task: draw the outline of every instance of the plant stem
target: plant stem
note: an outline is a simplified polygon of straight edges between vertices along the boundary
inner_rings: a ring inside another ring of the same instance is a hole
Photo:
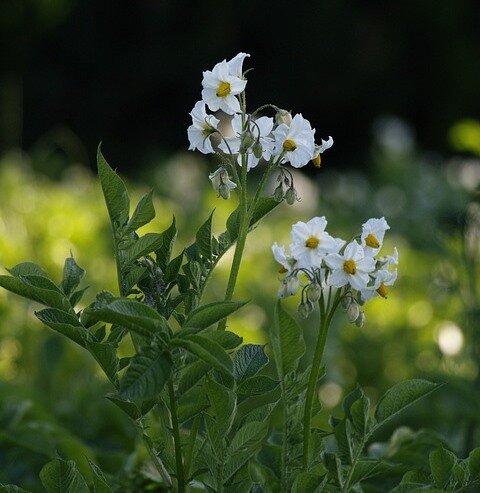
[[[247,175],[247,163],[244,155],[242,155],[241,183],[242,187],[240,193],[239,210],[240,208],[239,228],[234,255],[231,268],[225,296],[224,300],[228,302],[232,300],[244,250],[250,220],[248,212]],[[225,330],[227,321],[226,318],[218,323],[218,330]]]
[[[168,487],[172,487],[172,480],[162,461],[161,460],[153,449],[150,442],[149,438],[142,431],[143,440],[145,445],[154,464],[157,470],[160,474],[166,483]]]
[[[168,385],[171,417],[173,433],[176,464],[176,470],[178,493],[185,493],[185,480],[182,454],[178,419],[177,416],[177,409],[175,392],[172,379],[170,379]]]
[[[282,389],[282,393],[283,421],[283,439],[281,461],[281,491],[286,493],[287,489],[287,462],[288,440],[288,424],[287,401],[285,387],[284,383],[281,381]]]
[[[324,297],[322,291],[322,296],[319,302],[320,310],[320,327],[309,379],[305,404],[303,427],[303,467],[305,471],[308,469],[309,459],[311,427],[311,416],[316,387],[320,370],[323,355],[327,336],[331,321],[338,305],[341,295],[341,291],[339,288],[332,306],[328,307],[328,311],[325,311]]]

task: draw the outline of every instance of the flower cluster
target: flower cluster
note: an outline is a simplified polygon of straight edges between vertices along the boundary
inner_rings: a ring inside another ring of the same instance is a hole
[[[291,233],[292,239],[288,254],[284,246],[272,245],[272,251],[275,259],[280,265],[280,273],[284,274],[279,291],[279,298],[294,295],[302,286],[302,300],[298,311],[307,316],[313,309],[315,304],[325,296],[331,298],[333,289],[339,295],[338,300],[346,311],[350,321],[360,326],[364,323],[364,314],[359,307],[375,296],[387,297],[388,287],[395,283],[397,276],[398,252],[396,247],[392,256],[378,256],[383,244],[385,233],[389,228],[385,218],[373,218],[362,224],[362,232],[349,243],[339,238],[334,238],[326,231],[327,221],[324,217],[315,217],[306,223],[298,222],[293,225]]]
[[[277,167],[289,163],[296,168],[303,167],[311,161],[318,167],[321,163],[321,154],[333,145],[333,138],[321,139],[320,144],[315,144],[315,130],[301,114],[294,115],[273,105],[267,104],[252,113],[247,113],[244,93],[247,82],[242,64],[249,55],[245,53],[239,53],[229,61],[225,60],[217,64],[210,70],[203,72],[202,89],[202,100],[196,103],[191,113],[192,123],[188,130],[189,150],[197,149],[204,154],[215,153],[232,167],[245,165],[248,171],[258,165],[261,160]],[[220,121],[214,115],[207,113],[207,109],[211,112],[223,111],[226,115],[231,115],[231,135],[223,135],[219,127]],[[258,116],[259,110],[272,108],[276,111],[275,118],[264,116]],[[211,181],[219,196],[226,198],[230,195],[218,189],[219,179]],[[219,143],[211,141],[215,134]]]

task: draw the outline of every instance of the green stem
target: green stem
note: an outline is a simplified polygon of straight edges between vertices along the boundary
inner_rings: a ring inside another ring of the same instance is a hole
[[[325,309],[323,293],[319,303],[320,309],[320,327],[309,379],[305,404],[303,428],[303,467],[305,471],[308,470],[311,432],[311,416],[316,387],[320,370],[323,355],[328,332],[334,312],[335,312],[341,297],[341,290],[339,289],[332,307],[326,313]]]
[[[288,421],[287,404],[286,393],[283,382],[281,382],[282,388],[283,426],[284,427],[283,434],[283,440],[281,460],[281,491],[286,493],[287,489],[287,462],[288,440]]]
[[[144,443],[155,466],[157,470],[160,474],[167,485],[167,487],[172,487],[172,480],[168,472],[163,463],[156,453],[153,449],[150,442],[149,438],[142,432],[143,439]]]
[[[177,416],[177,409],[175,392],[172,379],[169,379],[168,386],[170,405],[170,409],[173,433],[175,454],[177,483],[178,489],[178,493],[185,493],[185,480],[180,436],[178,419]]]

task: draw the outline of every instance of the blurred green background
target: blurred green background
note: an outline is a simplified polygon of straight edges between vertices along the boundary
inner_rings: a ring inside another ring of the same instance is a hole
[[[367,324],[361,329],[348,324],[343,314],[337,314],[326,352],[328,372],[318,393],[325,409],[339,415],[341,399],[358,381],[374,401],[391,384],[413,376],[446,382],[444,388],[391,426],[406,424],[414,429],[429,427],[440,433],[460,455],[479,444],[480,364],[480,312],[478,264],[480,256],[480,64],[480,5],[474,1],[337,2],[333,1],[304,2],[293,9],[290,2],[263,3],[258,2],[88,1],[3,1],[0,7],[1,65],[0,76],[0,267],[28,260],[36,261],[59,279],[65,257],[72,251],[79,264],[87,270],[86,284],[90,286],[85,303],[100,289],[117,290],[108,221],[92,161],[99,140],[103,140],[105,157],[128,178],[131,194],[136,198],[153,186],[158,217],[145,230],[163,231],[175,213],[180,234],[177,249],[185,246],[214,207],[217,234],[237,203],[216,198],[207,176],[216,164],[197,153],[187,153],[188,112],[200,96],[201,71],[243,50],[252,54],[247,97],[252,108],[268,101],[304,114],[322,136],[333,135],[336,142],[319,171],[311,165],[294,174],[301,201],[292,207],[281,205],[250,236],[236,297],[252,302],[228,323],[249,342],[266,342],[278,285],[277,269],[269,250],[273,241],[288,243],[291,223],[318,215],[328,216],[330,234],[350,238],[367,218],[385,216],[392,227],[383,251],[390,253],[396,244],[400,253],[399,279],[387,300],[377,299],[366,305]],[[57,452],[85,464],[86,456],[93,457],[111,474],[123,468],[133,477],[144,452],[136,446],[137,432],[102,395],[112,390],[88,355],[44,328],[32,314],[35,308],[0,290],[0,482],[15,483],[38,492],[37,471]],[[223,298],[231,256],[225,256],[207,294],[212,299]],[[311,349],[315,335],[316,315],[302,322]],[[287,301],[292,312],[298,300]]]

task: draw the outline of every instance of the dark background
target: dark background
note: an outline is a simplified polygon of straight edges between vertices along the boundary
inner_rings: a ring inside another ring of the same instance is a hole
[[[169,154],[187,148],[186,128],[189,124],[188,113],[200,97],[202,70],[211,69],[216,62],[244,51],[252,54],[245,67],[253,67],[246,90],[250,110],[267,101],[304,114],[317,129],[317,137],[333,135],[336,141],[335,152],[330,153],[329,164],[342,168],[365,168],[373,121],[384,115],[397,115],[412,125],[421,147],[448,153],[447,132],[459,118],[480,116],[480,1],[456,0],[349,1],[341,0],[263,2],[256,0],[231,1],[91,0],[1,0],[0,5],[1,61],[1,148],[19,146],[31,151],[43,145],[58,148],[72,159],[93,165],[96,146],[102,139],[107,154],[119,169],[135,178],[137,171]]]

